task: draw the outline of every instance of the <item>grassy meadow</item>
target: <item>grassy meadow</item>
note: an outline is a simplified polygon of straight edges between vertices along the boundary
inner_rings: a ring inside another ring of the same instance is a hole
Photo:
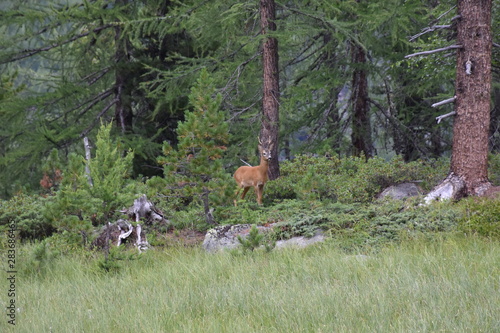
[[[18,295],[17,326],[12,330],[5,317],[0,323],[0,332],[298,332],[500,332],[500,243],[475,237],[437,236],[431,240],[408,240],[361,254],[345,254],[332,241],[305,249],[274,250],[268,253],[263,251],[208,254],[199,248],[170,248],[151,250],[133,260],[124,260],[117,272],[107,273],[97,267],[97,259],[86,256],[62,256],[49,263],[41,273],[19,274],[17,283]]]

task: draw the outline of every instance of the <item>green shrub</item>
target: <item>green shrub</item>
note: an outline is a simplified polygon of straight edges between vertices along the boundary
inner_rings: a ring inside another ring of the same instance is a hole
[[[399,157],[386,161],[378,157],[371,158],[367,160],[363,157],[348,157],[340,159],[336,157],[329,158],[325,157],[314,157],[302,155],[293,160],[282,163],[281,168],[282,174],[280,178],[267,184],[265,192],[267,197],[273,200],[290,199],[298,198],[304,200],[332,199],[344,203],[353,203],[357,202],[364,203],[371,202],[377,194],[390,185],[411,181],[418,181],[424,189],[428,190],[438,183],[445,176],[448,169],[446,160],[423,162],[421,161],[406,163]]]
[[[451,203],[436,203],[430,206],[420,206],[405,208],[398,211],[394,211],[390,209],[384,212],[383,207],[376,212],[374,217],[370,221],[370,233],[373,238],[382,238],[385,240],[399,240],[403,233],[410,233],[445,232],[455,230],[461,217],[461,211]]]
[[[500,186],[500,154],[496,153],[498,154],[489,154],[488,157],[488,176],[490,181],[496,186]]]
[[[116,219],[121,215],[119,211],[131,205],[139,192],[139,184],[128,179],[131,172],[133,155],[130,151],[124,154],[119,143],[112,140],[110,134],[112,124],[102,125],[97,135],[95,156],[88,163],[92,185],[89,181],[89,176],[85,171],[86,160],[82,155],[70,154],[68,166],[65,171],[61,186],[54,196],[48,198],[43,214],[57,228],[59,232],[71,238],[78,237],[82,240],[86,239],[92,230],[93,226],[99,226]]]
[[[463,199],[460,204],[464,210],[464,214],[459,225],[460,230],[467,234],[475,234],[496,239],[500,239],[500,202],[498,199],[476,198]]]
[[[34,195],[30,196],[22,194],[18,194],[7,201],[0,201],[0,226],[4,226],[13,222],[16,226],[21,240],[40,240],[53,234],[56,230],[55,226],[46,219],[43,215],[44,206],[48,200],[43,197]]]

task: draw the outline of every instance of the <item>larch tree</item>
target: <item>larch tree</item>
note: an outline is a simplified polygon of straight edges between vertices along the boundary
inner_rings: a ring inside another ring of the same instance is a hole
[[[491,50],[492,46],[491,17],[492,0],[458,0],[457,42],[454,46],[457,50],[455,88],[455,96],[449,100],[455,103],[453,135],[452,157],[449,175],[445,180],[426,196],[426,203],[436,199],[460,198],[464,196],[482,196],[493,186],[488,179],[487,163],[488,153],[488,140],[490,121],[491,82]]]
[[[278,160],[279,146],[278,142],[279,136],[279,100],[280,94],[279,81],[278,48],[278,41],[275,37],[269,36],[264,39],[262,51],[263,83],[262,115],[261,140],[265,142],[269,141],[273,143],[272,159],[269,162],[269,179],[273,180],[279,177],[280,173]],[[261,31],[264,35],[276,30],[276,6],[274,0],[260,0]]]
[[[0,70],[11,75],[18,73],[14,84],[25,83],[23,92],[0,104],[0,141],[5,148],[0,156],[0,182],[5,189],[3,195],[8,196],[22,186],[35,188],[42,175],[39,166],[53,148],[60,150],[61,159],[82,148],[81,138],[87,137],[94,141],[100,120],[116,122],[116,130],[111,131],[112,135],[123,137],[125,144],[137,152],[133,170],[138,174],[153,175],[159,172],[153,168],[144,168],[143,165],[151,165],[159,152],[161,141],[170,139],[186,104],[188,88],[176,96],[181,102],[172,107],[158,97],[149,95],[149,89],[142,84],[152,81],[153,75],[148,71],[148,67],[171,68],[176,65],[176,59],[167,59],[166,49],[181,56],[190,54],[190,39],[182,35],[183,29],[173,22],[184,18],[182,11],[193,10],[185,8],[190,2],[179,4],[161,0],[149,1],[108,0],[63,2],[55,0],[41,2],[31,0],[16,3],[8,1],[1,9],[2,24],[0,28],[4,33],[0,41]],[[178,91],[163,91],[163,96],[174,94]]]

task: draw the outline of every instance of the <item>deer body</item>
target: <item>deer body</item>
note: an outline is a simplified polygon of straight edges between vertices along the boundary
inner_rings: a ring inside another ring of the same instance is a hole
[[[239,188],[236,194],[236,198],[241,190],[243,188],[243,192],[241,198],[243,200],[249,189],[253,187],[257,196],[257,201],[260,206],[262,203],[262,199],[263,189],[265,184],[268,180],[268,173],[269,159],[271,159],[271,150],[268,148],[264,149],[259,139],[260,165],[256,166],[242,166],[238,168],[234,174],[234,178]],[[236,200],[233,201],[236,207]]]

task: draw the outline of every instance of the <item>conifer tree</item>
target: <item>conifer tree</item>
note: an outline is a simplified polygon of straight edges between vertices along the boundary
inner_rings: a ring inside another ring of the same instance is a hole
[[[101,119],[108,122],[113,120],[120,131],[114,131],[112,135],[124,137],[123,142],[134,149],[142,162],[135,161],[136,173],[146,174],[154,169],[139,169],[142,164],[150,165],[160,151],[162,141],[170,136],[179,118],[177,104],[170,108],[159,96],[153,97],[140,84],[151,79],[146,68],[154,65],[163,69],[174,67],[177,60],[166,60],[168,52],[183,54],[190,52],[189,39],[181,35],[182,29],[175,21],[182,20],[182,12],[191,9],[191,0],[181,3],[158,0],[146,1],[102,0],[90,1],[29,0],[20,2],[9,1],[1,5],[0,70],[4,73],[20,73],[14,83],[27,83],[23,92],[0,104],[0,140],[3,148],[0,157],[0,188],[9,188],[15,179],[35,190],[43,174],[39,166],[53,148],[60,150],[61,159],[66,159],[69,153],[81,149],[81,137],[95,136]],[[189,91],[187,86],[184,95],[176,94],[180,105]]]
[[[100,127],[95,145],[95,156],[89,162],[81,155],[71,154],[68,166],[64,172],[61,187],[46,207],[45,215],[60,232],[64,232],[73,237],[78,237],[80,234],[86,236],[93,226],[100,226],[117,218],[119,210],[132,205],[136,191],[133,183],[128,180],[132,167],[133,153],[129,151],[123,155],[123,146],[113,140],[111,136],[112,123]],[[89,184],[84,166],[87,162],[93,182]]]
[[[232,180],[224,170],[222,163],[222,158],[229,139],[228,125],[225,120],[224,113],[220,111],[221,95],[216,93],[213,84],[213,80],[204,68],[196,84],[192,88],[189,97],[190,110],[185,112],[185,121],[179,123],[177,130],[178,143],[176,147],[165,141],[163,147],[164,155],[157,160],[163,165],[166,185],[174,196],[191,199],[196,203],[202,203],[204,208],[207,223],[214,224],[211,205],[215,202],[220,203],[231,194],[234,187]]]

